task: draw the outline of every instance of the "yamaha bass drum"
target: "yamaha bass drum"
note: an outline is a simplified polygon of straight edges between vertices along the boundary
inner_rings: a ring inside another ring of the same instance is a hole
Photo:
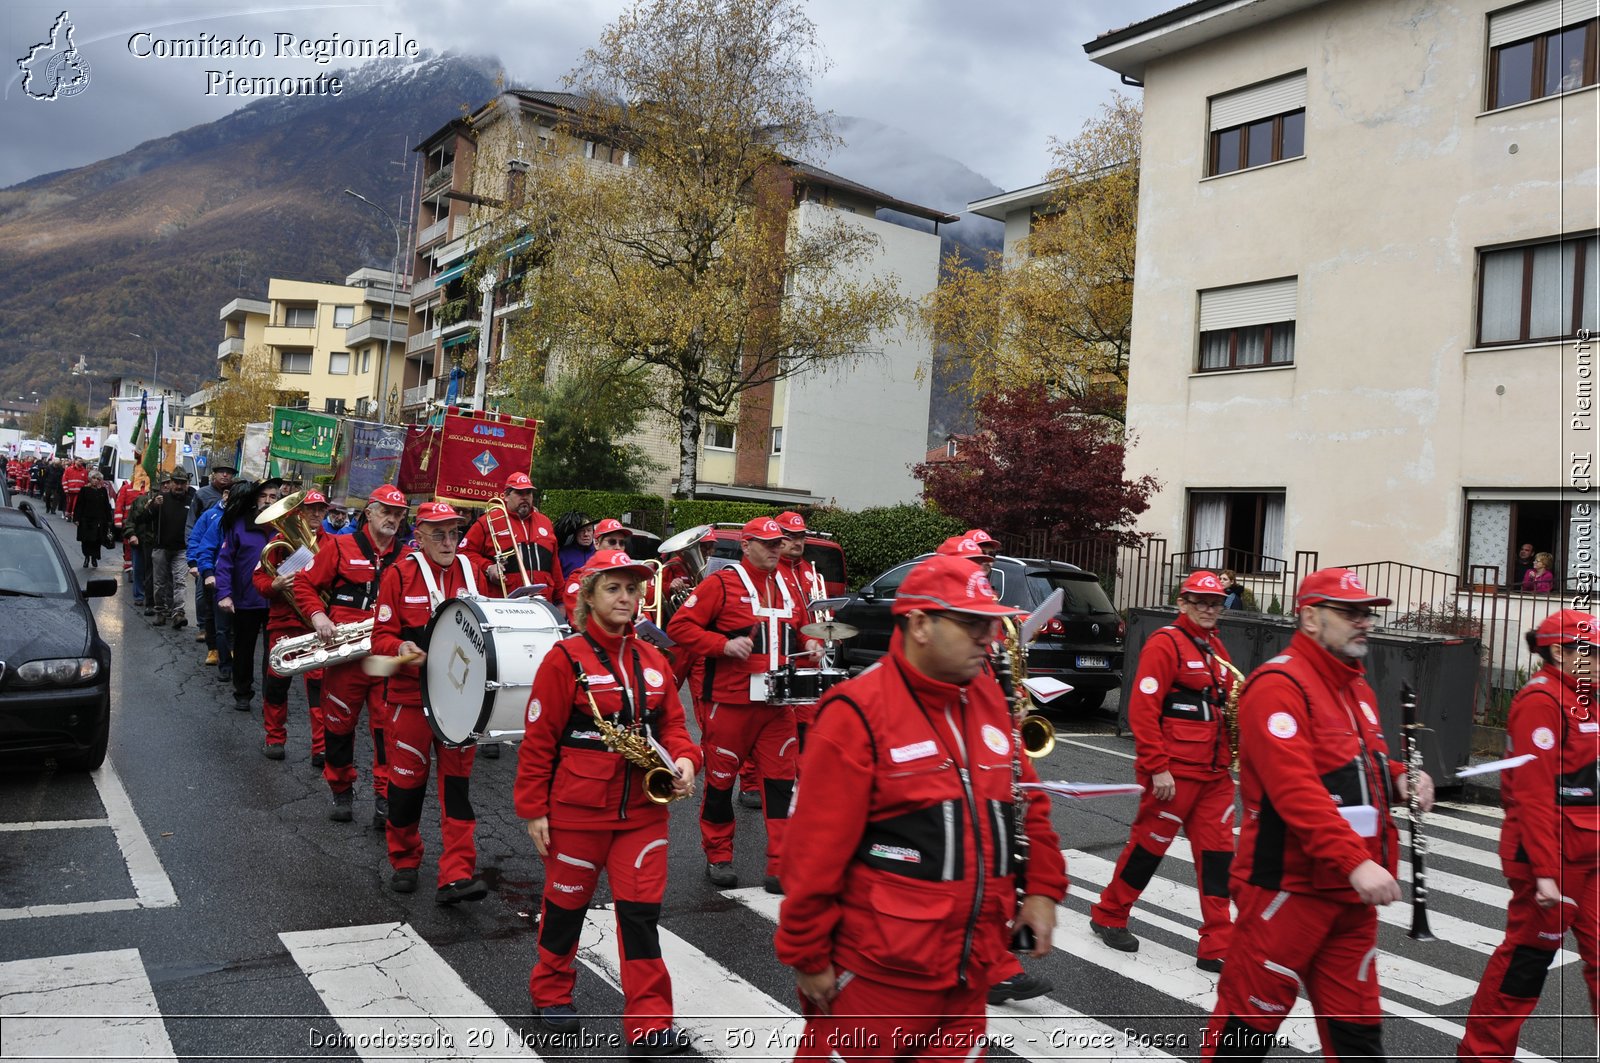
[[[520,741],[524,733],[525,710],[537,670],[546,652],[570,633],[552,604],[540,598],[509,600],[453,597],[436,608],[427,628],[427,656],[420,669],[424,713],[440,743],[456,748],[487,742]]]

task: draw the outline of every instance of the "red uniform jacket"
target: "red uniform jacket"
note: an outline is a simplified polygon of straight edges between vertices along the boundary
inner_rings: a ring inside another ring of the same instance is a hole
[[[1530,864],[1533,877],[1558,878],[1563,861],[1592,869],[1600,858],[1600,781],[1600,714],[1596,713],[1594,684],[1580,692],[1575,678],[1547,664],[1518,692],[1511,705],[1507,728],[1507,755],[1535,754],[1535,760],[1502,773],[1501,795],[1506,812],[1499,852],[1504,861]]]
[[[482,560],[484,567],[501,562],[505,572],[505,583],[507,594],[525,585],[516,557],[509,555],[513,542],[521,554],[532,584],[543,587],[542,593],[556,604],[562,601],[563,575],[557,551],[558,547],[552,523],[543,513],[534,510],[526,521],[508,513],[487,513],[472,525],[462,543],[461,551]],[[501,597],[500,580],[486,580],[481,590],[485,595]],[[495,553],[495,541],[509,553],[503,559]],[[496,540],[490,537],[488,525],[493,518]]]
[[[695,693],[698,698],[719,703],[751,703],[750,676],[771,671],[766,618],[757,617],[749,594],[733,566],[713,572],[697,586],[668,622],[668,635],[691,656],[704,659],[704,674]],[[790,591],[791,612],[779,619],[779,667],[803,648],[798,629],[806,622],[805,604]],[[762,572],[741,559],[738,565],[746,572],[759,594],[761,607],[781,608],[783,601],[778,572]],[[747,635],[754,639],[756,648],[744,662],[723,656],[724,648],[734,638]]]
[[[831,965],[892,985],[920,989],[990,985],[1005,962],[1015,903],[1012,720],[999,687],[986,672],[960,687],[932,680],[912,668],[896,644],[882,662],[825,695],[808,735],[784,851],[807,855],[784,863],[785,894],[776,937],[778,959],[806,974]],[[1030,845],[1026,872],[1027,892],[1060,900],[1067,892],[1066,872],[1047,797],[1036,793],[1027,801],[1025,826]],[[1032,782],[1038,778],[1024,756],[1021,777]]]
[[[1269,889],[1317,895],[1332,901],[1361,903],[1347,876],[1362,862],[1370,858],[1394,874],[1398,863],[1398,834],[1390,816],[1395,779],[1405,768],[1390,761],[1379,721],[1377,699],[1359,666],[1342,662],[1304,634],[1297,632],[1283,654],[1269,660],[1252,674],[1239,704],[1240,789],[1245,811],[1232,878]],[[1338,809],[1366,804],[1377,808],[1377,829],[1374,837],[1362,838]]]
[[[270,636],[278,635],[290,637],[307,633],[309,630],[289,599],[272,588],[274,578],[259,562],[252,575],[252,582],[258,594],[269,602],[269,612],[266,630]],[[317,533],[317,550],[319,554],[326,546],[331,536],[319,529]],[[281,534],[274,534],[263,548],[263,555],[273,543],[283,540]],[[280,549],[274,548],[273,553],[282,553]],[[289,555],[285,554],[277,560],[283,560]]]
[[[70,465],[63,471],[62,484],[63,491],[70,494],[79,492],[87,482],[88,474],[85,468],[75,465]]]
[[[124,483],[117,493],[114,509],[114,525],[120,529],[124,526],[128,508],[134,500],[147,492],[135,487],[131,479]]]
[[[330,537],[328,543],[320,548],[313,564],[298,574],[294,584],[295,597],[307,619],[313,621],[317,613],[326,613],[335,624],[364,620],[372,616],[381,577],[385,569],[399,559],[404,545],[396,538],[387,553],[379,553],[364,526],[349,535]],[[329,599],[325,606],[323,596]]]
[[[588,635],[577,635],[559,642],[542,660],[528,705],[514,791],[515,812],[525,819],[548,817],[553,828],[628,829],[658,822],[665,828],[668,806],[651,803],[644,793],[644,771],[605,746],[595,726],[589,700],[577,681],[575,663],[590,679],[590,690],[603,716],[618,724],[634,724],[643,693],[643,721],[673,761],[686,756],[699,771],[703,755],[686,730],[684,712],[662,654],[627,631],[619,639],[590,624]],[[624,690],[630,708],[624,712]]]
[[[1127,712],[1136,747],[1136,771],[1143,776],[1169,772],[1179,778],[1205,780],[1226,776],[1231,759],[1221,709],[1234,678],[1216,660],[1232,661],[1215,631],[1205,632],[1181,615],[1175,622],[1152,633],[1141,652]]]
[[[827,597],[826,585],[821,575],[811,562],[802,558],[797,561],[792,561],[787,558],[780,558],[778,570],[790,583],[791,589],[798,593],[801,601],[805,603],[821,598]]]
[[[426,650],[426,629],[435,608],[421,570],[426,565],[440,594],[440,602],[483,587],[482,560],[460,554],[448,569],[441,570],[419,550],[410,552],[384,571],[378,592],[372,637],[372,650],[375,655],[397,656],[402,642],[412,642]],[[403,665],[386,681],[385,700],[388,704],[422,707],[422,694],[419,683],[420,664]],[[475,584],[469,584],[462,568],[463,563],[472,567]]]

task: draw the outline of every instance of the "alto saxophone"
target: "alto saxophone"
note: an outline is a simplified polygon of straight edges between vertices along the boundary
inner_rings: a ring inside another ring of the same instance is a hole
[[[1052,747],[1054,743],[1053,728],[1041,717],[1030,715],[1031,697],[1024,683],[1027,677],[1025,648],[1021,644],[1019,627],[1014,619],[1007,617],[1001,620],[1004,633],[1004,649],[995,654],[994,664],[996,675],[1011,710],[1013,833],[1011,841],[1015,895],[1010,949],[1015,952],[1032,952],[1036,940],[1032,928],[1021,922],[1019,918],[1026,894],[1026,875],[1030,845],[1026,830],[1027,796],[1021,788],[1025,747],[1024,726],[1031,720],[1043,725]],[[1049,750],[1041,745],[1040,752],[1027,755],[1040,756]]]
[[[604,744],[613,752],[617,753],[630,763],[645,770],[645,793],[650,801],[657,804],[665,804],[689,795],[676,789],[677,769],[665,761],[643,734],[612,722],[603,715],[592,693],[589,678],[577,661],[573,661],[577,682],[587,698],[596,727]]]
[[[1238,713],[1239,703],[1246,680],[1245,675],[1229,661],[1217,655],[1216,659],[1233,678],[1233,682],[1225,699],[1222,709],[1230,757],[1230,771],[1237,773],[1240,768],[1239,743],[1239,726]]]

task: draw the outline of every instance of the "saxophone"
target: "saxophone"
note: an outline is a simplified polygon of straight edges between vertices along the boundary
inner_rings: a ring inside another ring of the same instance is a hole
[[[1239,745],[1239,726],[1238,713],[1239,703],[1246,681],[1245,675],[1229,661],[1217,655],[1215,659],[1232,675],[1233,681],[1222,708],[1230,756],[1230,771],[1237,773],[1240,768]]]
[[[675,785],[678,774],[676,768],[666,762],[642,733],[616,724],[604,717],[592,693],[589,678],[575,659],[572,663],[576,673],[576,680],[587,698],[596,727],[608,749],[619,754],[630,763],[645,770],[645,794],[652,803],[665,804],[689,795],[676,790]]]
[[[1001,619],[1004,633],[1004,650],[995,654],[994,664],[996,676],[1011,707],[1013,834],[1011,841],[1015,890],[1015,905],[1010,949],[1015,952],[1031,952],[1035,946],[1035,936],[1031,928],[1017,920],[1026,894],[1026,873],[1030,844],[1026,830],[1027,795],[1021,789],[1025,734],[1025,726],[1031,720],[1042,726],[1048,737],[1048,747],[1041,742],[1037,753],[1029,751],[1028,756],[1042,756],[1054,743],[1053,727],[1041,717],[1029,713],[1031,698],[1024,683],[1027,675],[1025,650],[1021,643],[1019,626],[1012,617]]]

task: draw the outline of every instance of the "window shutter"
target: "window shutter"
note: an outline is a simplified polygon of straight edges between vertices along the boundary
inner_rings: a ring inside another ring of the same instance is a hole
[[[1307,75],[1303,72],[1211,98],[1211,131],[1235,127],[1253,121],[1305,108],[1307,98]]]
[[[1201,332],[1294,320],[1297,316],[1297,278],[1290,277],[1262,283],[1202,291],[1200,297],[1199,328]]]
[[[1489,43],[1491,47],[1497,47],[1600,17],[1600,0],[1538,0],[1534,2],[1494,13],[1489,16]]]

